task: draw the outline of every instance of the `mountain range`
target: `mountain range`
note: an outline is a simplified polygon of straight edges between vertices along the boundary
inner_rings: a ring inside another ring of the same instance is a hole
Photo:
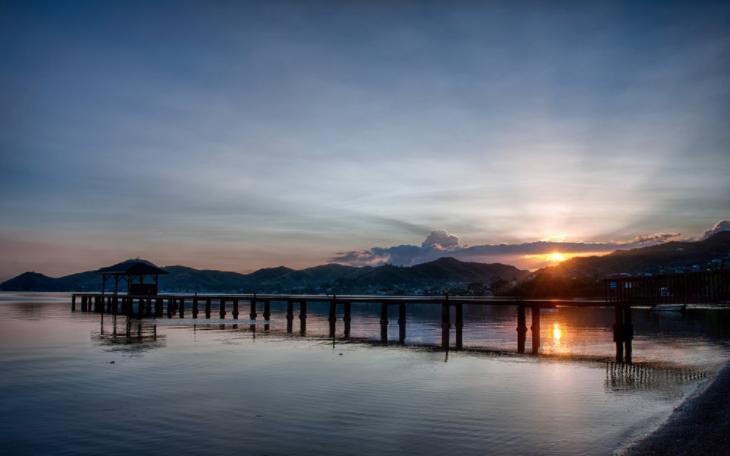
[[[183,266],[169,266],[162,268],[168,273],[159,277],[159,287],[161,291],[174,292],[211,292],[320,293],[326,292],[345,293],[404,294],[441,294],[445,292],[473,294],[489,294],[493,284],[515,283],[528,275],[529,271],[521,270],[513,266],[496,263],[488,264],[461,261],[451,258],[441,258],[434,261],[409,267],[386,265],[374,267],[356,267],[337,264],[329,264],[298,270],[294,270],[283,266],[263,269],[247,274],[214,270],[201,270]],[[36,272],[27,272],[0,284],[0,291],[99,291],[101,281],[99,271],[87,271],[56,278],[52,278]]]
[[[168,292],[213,292],[318,293],[333,292],[343,294],[441,294],[483,295],[495,294],[565,298],[569,297],[600,296],[603,292],[602,279],[616,274],[631,275],[664,274],[730,267],[730,232],[720,232],[700,241],[676,241],[648,247],[619,251],[603,256],[577,257],[553,266],[530,272],[508,265],[498,263],[488,264],[462,261],[447,257],[409,267],[388,265],[359,267],[331,264],[296,270],[282,266],[262,269],[246,274],[214,270],[201,270],[183,266],[168,266],[163,268],[168,274],[160,276],[160,290]],[[100,273],[96,270],[54,278],[35,272],[27,272],[0,284],[1,291],[96,291],[100,289]]]

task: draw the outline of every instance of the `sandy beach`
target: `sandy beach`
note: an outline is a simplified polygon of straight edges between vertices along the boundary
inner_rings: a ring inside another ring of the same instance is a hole
[[[711,383],[696,395],[690,398],[678,407],[664,424],[656,431],[627,450],[625,454],[633,456],[665,455],[721,455],[730,453],[730,382],[730,364],[726,364]]]

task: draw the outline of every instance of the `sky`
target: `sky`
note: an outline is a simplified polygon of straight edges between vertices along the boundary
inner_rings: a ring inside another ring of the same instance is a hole
[[[726,2],[400,2],[396,1],[264,2],[78,2],[0,1],[0,281],[29,269],[57,276],[141,256],[161,265],[179,264],[244,272],[267,266],[303,267],[335,261],[347,264],[411,264],[449,253],[480,261],[501,261],[532,268],[542,265],[554,251],[599,253],[677,238],[698,238],[730,214],[730,5]]]

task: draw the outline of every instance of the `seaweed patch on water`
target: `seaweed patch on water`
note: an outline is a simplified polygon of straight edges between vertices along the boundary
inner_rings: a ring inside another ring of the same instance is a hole
[[[665,363],[637,363],[633,364],[606,362],[606,377],[604,385],[607,390],[617,392],[635,390],[664,389],[668,386],[673,386],[703,381],[709,377],[710,373],[703,369],[681,366],[672,366]]]

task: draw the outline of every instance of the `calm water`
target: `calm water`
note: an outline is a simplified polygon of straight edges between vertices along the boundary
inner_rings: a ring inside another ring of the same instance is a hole
[[[440,342],[439,311],[425,306],[409,309],[408,342],[419,346],[403,347],[327,340],[326,309],[310,305],[307,336],[286,336],[283,309],[274,305],[270,332],[214,323],[191,325],[182,320],[133,321],[71,311],[67,295],[0,294],[0,446],[5,454],[213,454],[280,455],[467,454],[608,454],[655,426],[727,360],[730,318],[726,311],[694,310],[684,316],[636,311],[635,360],[647,366],[633,377],[608,374],[605,362],[588,360],[589,356],[612,356],[612,310],[559,308],[542,314],[543,352],[562,356],[535,358],[505,354],[516,349],[514,308],[465,308],[464,342],[472,351],[443,353],[420,346]],[[375,341],[380,335],[377,310],[353,308],[352,336]],[[397,339],[397,316],[392,314],[391,338]],[[667,362],[684,369],[681,376],[666,368]]]

